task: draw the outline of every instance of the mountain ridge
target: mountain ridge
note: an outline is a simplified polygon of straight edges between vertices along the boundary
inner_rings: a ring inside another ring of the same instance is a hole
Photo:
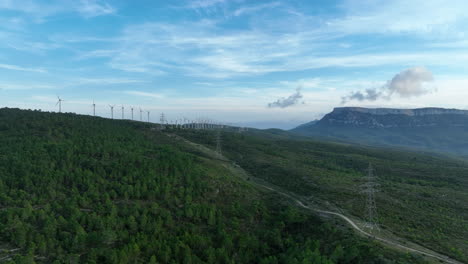
[[[451,108],[447,108],[429,107],[409,109],[401,108],[376,108],[354,107],[335,107],[333,111],[334,112],[352,111],[372,114],[376,115],[399,114],[411,116],[431,115],[450,114],[457,114],[468,115],[468,110],[463,110]]]
[[[380,108],[346,107],[337,107],[317,122],[306,123],[295,128],[291,132],[302,135],[356,143],[374,145],[384,145],[419,149],[456,154],[468,155],[468,110],[437,108],[433,107],[412,109]]]

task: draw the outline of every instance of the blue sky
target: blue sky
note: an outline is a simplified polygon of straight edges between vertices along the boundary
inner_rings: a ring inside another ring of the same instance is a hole
[[[461,0],[408,0],[278,1],[217,0],[171,1],[154,1],[54,0],[46,1],[24,0],[0,0],[0,106],[58,111],[55,105],[58,94],[64,99],[63,110],[86,114],[92,113],[91,103],[95,99],[98,115],[110,117],[109,104],[139,107],[151,111],[154,122],[162,111],[171,119],[206,117],[226,122],[286,128],[318,118],[338,106],[397,107],[423,107],[427,106],[468,108],[468,71],[468,4]]]

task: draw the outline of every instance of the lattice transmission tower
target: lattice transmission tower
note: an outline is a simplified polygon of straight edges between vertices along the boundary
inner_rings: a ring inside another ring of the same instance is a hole
[[[166,119],[164,113],[161,113],[160,118],[160,123],[161,129],[165,129]]]
[[[219,129],[217,129],[216,134],[216,153],[220,156],[222,155],[221,146],[221,130]]]
[[[380,185],[376,181],[377,179],[374,174],[374,168],[370,162],[367,171],[367,175],[365,178],[365,182],[362,186],[363,190],[362,191],[366,196],[366,227],[372,231],[380,229],[378,223],[377,207],[375,199],[375,195],[377,191],[377,187]]]

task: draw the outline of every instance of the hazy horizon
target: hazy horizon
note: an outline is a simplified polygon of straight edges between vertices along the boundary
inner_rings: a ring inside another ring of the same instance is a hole
[[[120,106],[125,105],[127,118],[131,106],[151,111],[151,122],[157,122],[162,111],[171,119],[207,117],[219,121],[261,128],[273,127],[287,129],[320,118],[335,107],[348,106],[405,108],[436,107],[468,109],[468,104],[460,99],[468,96],[466,70],[468,35],[468,4],[463,1],[451,1],[449,6],[442,0],[419,1],[361,1],[353,0],[331,1],[269,1],[213,0],[180,1],[172,3],[148,1],[128,2],[117,0],[46,1],[30,0],[17,4],[8,0],[0,0],[0,106],[57,111],[57,95],[64,99],[63,111],[84,114],[92,114],[91,104],[95,101],[97,116],[110,117],[109,105],[116,105],[116,117],[120,117]]]

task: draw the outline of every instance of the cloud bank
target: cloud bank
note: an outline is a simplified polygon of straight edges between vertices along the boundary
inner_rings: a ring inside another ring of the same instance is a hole
[[[380,87],[367,89],[363,91],[359,91],[353,92],[349,95],[342,98],[342,104],[353,100],[362,101],[375,101],[379,99],[383,99],[390,100],[395,94],[402,98],[407,98],[420,96],[429,93],[431,90],[423,84],[433,81],[433,75],[430,71],[423,67],[414,67],[402,71],[396,75],[384,85]]]
[[[268,108],[284,108],[292,106],[298,104],[300,99],[304,97],[303,96],[301,93],[301,87],[297,88],[295,93],[291,95],[286,98],[281,98],[274,102],[268,104]]]

